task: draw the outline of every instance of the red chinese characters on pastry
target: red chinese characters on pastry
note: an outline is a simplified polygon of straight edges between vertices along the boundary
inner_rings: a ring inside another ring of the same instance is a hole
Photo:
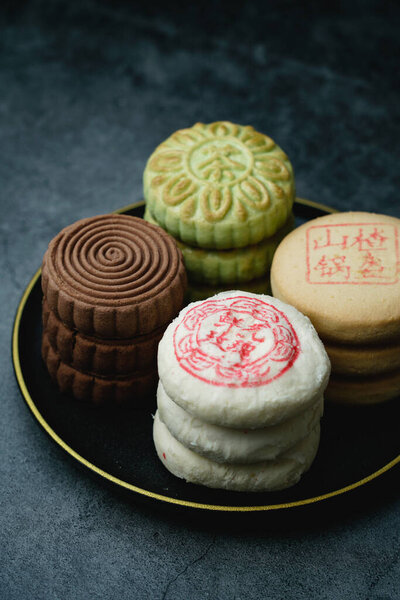
[[[253,387],[267,384],[281,376],[292,366],[300,352],[300,345],[296,332],[285,314],[263,300],[241,296],[206,301],[190,309],[184,319],[176,328],[174,334],[174,352],[179,365],[186,371],[195,377],[212,385],[232,387]]]
[[[397,283],[399,270],[399,244],[397,228],[386,223],[349,223],[344,224],[313,226],[308,228],[306,236],[306,256],[307,264],[306,278],[309,284],[392,284]]]

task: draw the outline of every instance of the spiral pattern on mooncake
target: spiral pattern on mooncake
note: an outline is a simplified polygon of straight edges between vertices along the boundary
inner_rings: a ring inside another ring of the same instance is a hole
[[[62,230],[50,243],[43,262],[42,287],[49,306],[67,326],[82,333],[107,338],[127,338],[147,333],[168,323],[181,308],[186,284],[186,277],[181,254],[171,237],[158,227],[151,225],[136,217],[112,214],[83,219]]]

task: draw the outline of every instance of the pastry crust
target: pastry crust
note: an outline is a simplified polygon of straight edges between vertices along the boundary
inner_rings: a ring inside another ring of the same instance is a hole
[[[400,343],[394,343],[383,346],[354,346],[333,344],[326,341],[325,348],[331,361],[332,371],[336,375],[353,376],[357,377],[362,376],[373,376],[396,371],[400,371]]]
[[[338,403],[353,405],[366,405],[377,404],[400,397],[400,371],[387,373],[373,377],[355,378],[347,378],[334,375],[330,380],[325,395],[327,400]]]
[[[210,460],[186,448],[174,438],[160,419],[157,411],[154,419],[153,436],[157,453],[164,466],[173,474],[190,482],[208,487],[239,491],[257,492],[281,490],[291,486],[298,482],[302,474],[308,470],[314,459],[318,448],[320,433],[319,423],[310,434],[276,461],[263,461],[245,465],[221,464]]]

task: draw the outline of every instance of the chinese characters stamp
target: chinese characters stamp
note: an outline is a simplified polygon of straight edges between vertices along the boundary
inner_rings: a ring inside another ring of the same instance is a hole
[[[177,327],[174,334],[174,348],[176,359],[182,368],[195,377],[210,384],[231,387],[252,387],[267,384],[278,378],[292,366],[300,352],[300,345],[296,332],[285,314],[272,305],[260,299],[237,296],[220,300],[208,300],[188,311],[184,319]]]
[[[306,240],[306,259],[307,263],[306,280],[312,284],[393,284],[398,282],[400,260],[399,259],[399,244],[397,228],[391,224],[383,223],[347,223],[343,224],[314,226],[307,229]]]

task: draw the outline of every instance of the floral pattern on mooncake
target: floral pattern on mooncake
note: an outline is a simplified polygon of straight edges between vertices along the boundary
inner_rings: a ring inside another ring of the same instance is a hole
[[[157,222],[169,232],[186,243],[207,248],[224,248],[241,247],[258,242],[273,235],[286,221],[292,208],[295,192],[293,169],[287,156],[271,138],[254,130],[252,126],[242,126],[227,122],[216,122],[211,124],[196,123],[193,127],[177,131],[159,146],[149,158],[144,175],[144,191],[146,201]]]

